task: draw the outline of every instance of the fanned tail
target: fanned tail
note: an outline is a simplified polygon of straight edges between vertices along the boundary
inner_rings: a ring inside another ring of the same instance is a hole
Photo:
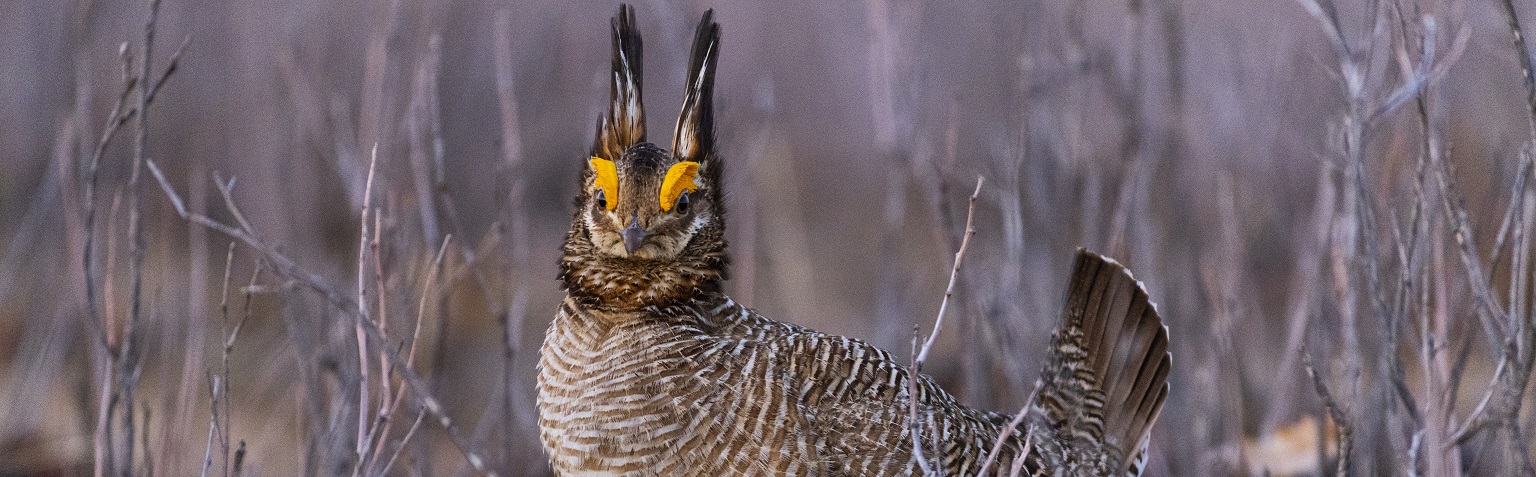
[[[1073,459],[1091,459],[1090,452],[1109,453],[1095,459],[1111,463],[1119,469],[1115,476],[1138,471],[1152,426],[1157,419],[1168,392],[1167,376],[1171,367],[1167,331],[1143,288],[1121,264],[1083,249],[1078,250],[1068,288],[1062,322],[1053,335],[1051,356],[1041,377],[1035,412]]]

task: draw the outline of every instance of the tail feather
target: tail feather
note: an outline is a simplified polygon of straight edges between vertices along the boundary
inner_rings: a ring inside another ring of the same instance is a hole
[[[1066,296],[1063,321],[1053,336],[1051,357],[1041,380],[1039,395],[1040,413],[1055,434],[1069,441],[1064,443],[1074,453],[1109,452],[1110,461],[1119,467],[1118,475],[1124,475],[1140,458],[1168,391],[1167,377],[1171,365],[1166,328],[1143,288],[1121,264],[1083,249],[1078,250]]]
[[[613,54],[611,72],[611,98],[608,112],[599,120],[592,155],[616,161],[628,147],[646,140],[645,119],[642,97],[643,73],[641,36],[636,25],[634,8],[626,4],[621,4],[618,14],[612,20]]]

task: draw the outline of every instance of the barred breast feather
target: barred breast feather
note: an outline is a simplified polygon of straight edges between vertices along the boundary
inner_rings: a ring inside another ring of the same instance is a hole
[[[764,318],[722,296],[698,307],[680,307],[653,318],[610,323],[567,302],[547,334],[540,365],[541,430],[557,470],[572,475],[770,475],[863,476],[911,474],[916,468],[908,438],[908,381],[913,376],[888,353],[859,340],[821,333]],[[918,378],[920,414],[926,418],[924,440],[940,450],[947,475],[973,475],[1010,416],[967,409],[923,375]],[[1022,430],[1013,432],[1001,468],[1006,470],[1021,448]]]

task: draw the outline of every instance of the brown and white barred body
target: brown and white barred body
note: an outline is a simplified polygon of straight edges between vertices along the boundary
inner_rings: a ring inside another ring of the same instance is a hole
[[[719,292],[727,270],[720,160],[714,154],[712,93],[720,30],[707,11],[697,29],[685,98],[670,152],[646,142],[641,95],[641,44],[631,8],[624,6],[613,22],[613,78],[610,110],[601,121],[561,261],[561,280],[568,293],[546,335],[539,366],[538,401],[542,442],[557,475],[710,475],[884,476],[918,474],[910,433],[910,380],[915,379],[923,454],[942,475],[975,475],[1012,416],[968,408],[923,375],[913,375],[899,358],[860,340],[827,334],[763,317]],[[1051,343],[1050,356],[1024,424],[1008,434],[989,475],[1007,475],[1018,461],[1026,475],[1139,475],[1149,431],[1167,394],[1167,334],[1146,294],[1122,266],[1080,249],[1068,289],[1066,311]]]

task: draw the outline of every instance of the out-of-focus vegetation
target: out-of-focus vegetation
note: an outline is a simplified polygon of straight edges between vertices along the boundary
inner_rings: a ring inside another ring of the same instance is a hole
[[[1172,390],[1151,444],[1151,475],[1310,474],[1506,475],[1533,472],[1531,374],[1536,348],[1532,287],[1536,186],[1530,183],[1536,94],[1514,32],[1536,9],[1504,1],[995,1],[935,3],[871,0],[860,2],[640,2],[652,140],[665,143],[681,100],[689,34],[700,12],[713,7],[725,33],[716,94],[728,179],[734,297],[776,318],[869,340],[902,355],[935,315],[975,176],[985,176],[974,238],[940,346],[925,368],[970,404],[1008,411],[1024,404],[1044,355],[1073,248],[1081,245],[1121,259],[1145,282],[1171,331]],[[532,384],[541,333],[562,295],[553,278],[579,170],[607,92],[610,2],[167,2],[159,7],[146,67],[147,2],[8,2],[0,5],[0,474],[263,475],[329,474],[460,475],[473,471],[468,453],[502,475],[542,475]]]

